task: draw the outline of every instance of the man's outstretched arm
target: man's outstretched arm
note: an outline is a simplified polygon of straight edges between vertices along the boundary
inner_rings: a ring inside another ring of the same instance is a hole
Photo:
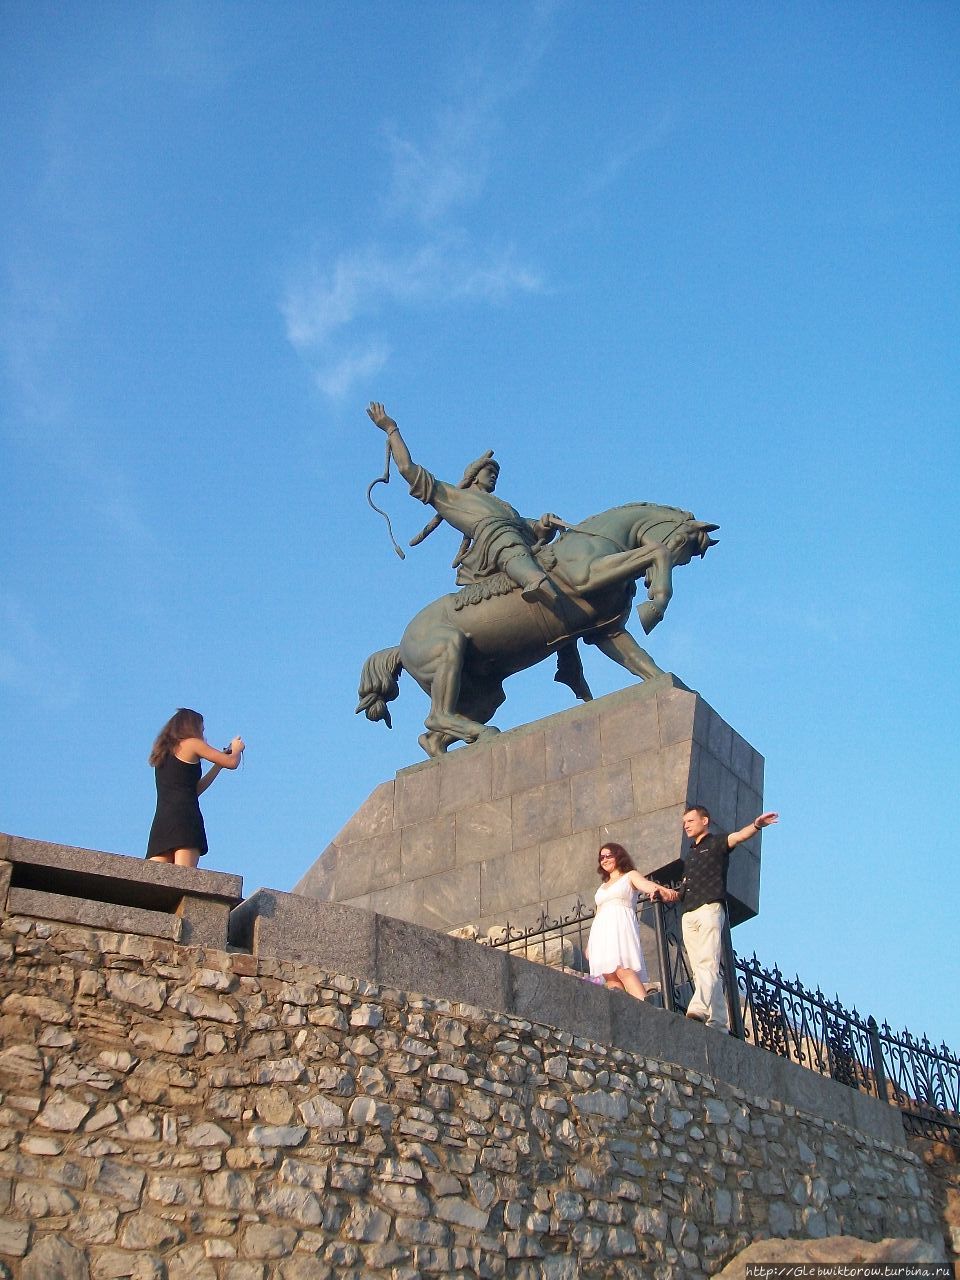
[[[372,402],[367,410],[367,414],[377,427],[384,431],[387,435],[392,456],[401,474],[408,483],[413,483],[417,468],[401,435],[395,421],[387,415],[383,403]]]
[[[728,846],[732,848],[750,838],[763,828],[777,822],[779,817],[777,812],[767,812],[757,817],[754,821],[738,831],[731,833],[728,837]]]

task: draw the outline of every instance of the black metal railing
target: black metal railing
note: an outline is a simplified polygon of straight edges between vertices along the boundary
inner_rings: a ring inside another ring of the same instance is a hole
[[[900,1108],[908,1133],[960,1143],[960,1059],[943,1044],[938,1048],[925,1037],[918,1040],[907,1031],[895,1033],[888,1024],[846,1009],[839,1001],[806,989],[798,978],[787,980],[777,966],[765,969],[754,954],[749,960],[736,956],[726,928],[722,971],[732,1032],[741,1039]],[[572,911],[553,920],[542,913],[537,923],[522,927],[506,924],[499,934],[480,940],[489,945],[582,977],[587,977],[586,947],[595,910],[578,901]],[[694,987],[681,941],[679,913],[674,907],[642,900],[637,913],[651,967],[652,998],[668,1010],[685,1011]]]
[[[899,1107],[908,1133],[960,1143],[960,1059],[943,1044],[937,1047],[925,1036],[918,1040],[908,1031],[894,1032],[889,1024],[844,1008],[837,997],[830,1001],[819,988],[812,993],[796,978],[787,980],[776,966],[767,970],[754,954],[749,960],[735,957],[737,1001],[742,1010],[745,1040]]]

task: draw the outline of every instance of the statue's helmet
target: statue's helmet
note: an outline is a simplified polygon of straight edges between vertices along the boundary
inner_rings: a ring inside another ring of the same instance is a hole
[[[499,477],[500,471],[500,464],[493,456],[493,450],[488,450],[485,454],[469,464],[464,472],[460,487],[466,488],[472,485],[482,471],[487,468],[493,471],[495,476]]]

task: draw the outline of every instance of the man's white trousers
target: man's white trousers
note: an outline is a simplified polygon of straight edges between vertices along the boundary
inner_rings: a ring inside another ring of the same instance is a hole
[[[722,952],[722,933],[725,920],[725,909],[721,903],[708,903],[692,911],[683,913],[681,920],[683,941],[694,980],[694,992],[687,1010],[688,1016],[695,1017],[712,1027],[729,1031],[729,1021],[720,972]]]

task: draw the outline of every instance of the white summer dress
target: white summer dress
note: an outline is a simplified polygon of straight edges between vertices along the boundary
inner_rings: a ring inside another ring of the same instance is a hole
[[[636,918],[637,890],[633,888],[627,875],[622,875],[617,879],[602,883],[595,895],[597,909],[588,940],[588,957],[591,976],[613,973],[619,968],[633,969],[644,983],[648,977],[641,946]]]

